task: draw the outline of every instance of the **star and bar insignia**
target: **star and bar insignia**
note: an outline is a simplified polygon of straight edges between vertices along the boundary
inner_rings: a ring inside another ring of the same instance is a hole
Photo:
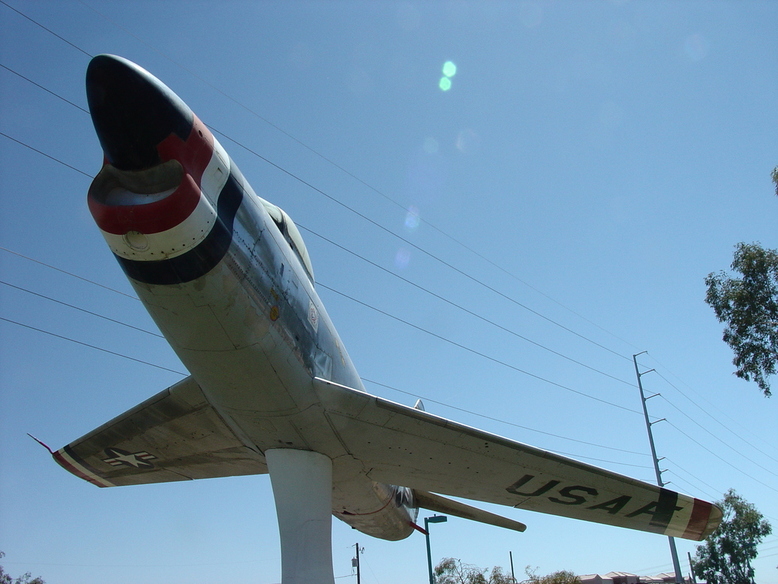
[[[108,458],[103,459],[103,462],[113,466],[130,466],[136,468],[154,468],[154,465],[149,461],[157,458],[157,457],[145,451],[141,451],[132,453],[116,448],[106,448],[104,451]]]

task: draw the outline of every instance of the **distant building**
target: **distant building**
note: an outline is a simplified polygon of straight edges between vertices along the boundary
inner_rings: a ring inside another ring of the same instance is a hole
[[[580,575],[579,578],[582,584],[614,584],[612,579],[595,574],[589,574],[587,575]]]
[[[675,584],[675,575],[672,573],[663,573],[653,576],[638,576],[634,574],[622,572],[610,572],[602,576],[598,574],[587,574],[578,576],[583,584]],[[691,580],[687,578],[682,581],[686,584],[691,584]]]
[[[676,582],[675,581],[675,574],[673,573],[663,573],[653,577],[655,578],[657,582],[672,583]]]
[[[640,584],[640,579],[637,575],[628,573],[620,572],[610,572],[604,577],[612,580],[613,584]]]

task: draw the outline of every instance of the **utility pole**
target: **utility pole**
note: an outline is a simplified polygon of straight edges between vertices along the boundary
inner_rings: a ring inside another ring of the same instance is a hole
[[[510,564],[511,570],[512,584],[516,584],[516,580],[515,576],[513,559],[512,552],[513,551],[509,551]]]
[[[696,578],[694,570],[694,564],[691,557],[690,552],[687,552],[687,555],[690,566],[691,574],[690,579],[692,583],[693,584],[697,584]]]
[[[646,403],[648,399],[661,395],[657,393],[645,398],[641,378],[642,376],[655,370],[653,369],[640,373],[636,357],[648,351],[644,351],[633,356],[633,360],[637,378],[649,441],[658,486],[661,488],[665,486],[661,475],[662,472],[659,467],[659,459],[657,456],[652,431],[652,424],[665,420],[663,419],[650,422]],[[682,584],[683,580],[678,555],[674,538],[671,536],[668,537],[675,575],[675,580],[676,584]]]
[[[356,567],[357,584],[361,584],[360,562],[359,559],[360,553],[364,553],[364,548],[360,548],[358,543],[356,543],[355,546],[356,553],[355,558],[352,559],[352,567]]]

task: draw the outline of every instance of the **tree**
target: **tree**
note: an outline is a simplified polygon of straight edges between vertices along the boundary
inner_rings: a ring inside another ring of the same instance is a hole
[[[707,287],[706,301],[714,310],[719,321],[727,324],[722,338],[734,351],[735,374],[747,381],[755,381],[766,397],[770,397],[771,393],[768,376],[775,374],[778,360],[778,251],[764,248],[758,243],[747,244],[740,242],[737,246],[731,268],[741,274],[743,278],[733,278],[723,271],[716,274],[710,273],[705,280]],[[778,196],[778,166],[771,172]]]
[[[491,571],[469,564],[463,564],[460,560],[452,558],[444,558],[434,569],[436,584],[517,584],[510,574],[504,573],[501,567],[493,567]],[[580,578],[570,571],[558,571],[546,576],[537,576],[535,571],[528,565],[525,569],[528,578],[521,584],[581,584]]]
[[[777,166],[773,169],[771,177],[773,181],[776,186],[776,195],[778,195],[778,166]]]
[[[490,573],[488,569],[482,569],[476,566],[469,564],[463,564],[460,560],[452,558],[445,558],[434,568],[435,580],[437,584],[514,584],[513,578],[508,574],[503,573],[502,567],[493,567]]]
[[[526,566],[525,571],[528,577],[523,584],[581,584],[581,580],[577,575],[570,571],[565,570],[557,571],[545,576],[536,576],[536,570],[532,570],[530,566]]]
[[[775,374],[778,360],[778,251],[763,248],[758,244],[738,243],[731,268],[741,274],[743,278],[732,278],[724,272],[709,275],[705,280],[707,287],[706,302],[713,308],[719,321],[727,324],[722,338],[735,352],[733,363],[737,368],[734,374],[748,381],[754,380],[767,397],[771,395],[768,376]]]
[[[29,572],[15,579],[12,578],[9,574],[5,572],[2,566],[0,566],[0,584],[45,584],[45,581],[39,577],[33,578]],[[5,553],[0,550],[0,558],[4,557]]]
[[[717,502],[723,512],[723,518],[721,524],[696,550],[693,568],[696,575],[710,584],[754,584],[754,571],[750,562],[758,556],[756,547],[772,530],[771,526],[756,509],[753,505],[747,502],[731,488],[725,495],[722,501]]]

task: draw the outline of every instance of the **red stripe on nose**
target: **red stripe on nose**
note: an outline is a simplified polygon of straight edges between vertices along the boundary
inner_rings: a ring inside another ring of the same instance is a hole
[[[188,174],[192,176],[197,184],[200,185],[203,173],[210,162],[214,152],[214,138],[210,130],[194,115],[194,119],[191,131],[185,142],[175,134],[171,134],[158,145],[157,150],[163,162],[174,159],[180,162]]]
[[[123,235],[131,231],[150,234],[166,231],[182,223],[196,208],[200,198],[200,189],[191,175],[186,174],[175,191],[161,199],[146,203],[137,200],[145,195],[128,194],[127,204],[107,204],[99,201],[90,193],[88,204],[94,219],[101,230],[112,234]]]

